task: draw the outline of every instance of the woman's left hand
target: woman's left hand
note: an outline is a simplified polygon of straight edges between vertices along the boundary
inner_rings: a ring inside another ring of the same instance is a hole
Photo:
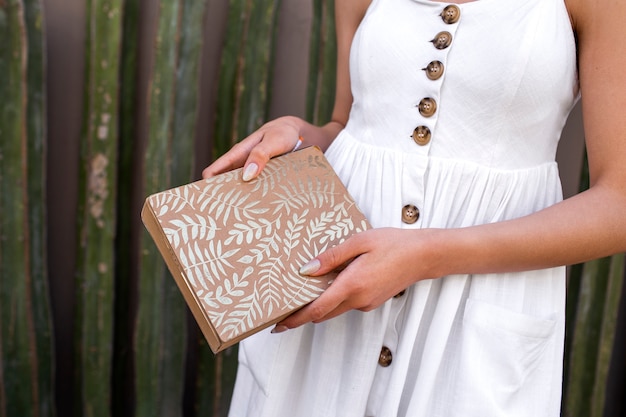
[[[420,256],[428,247],[427,242],[433,231],[425,230],[407,230],[391,228],[380,228],[366,231],[353,236],[343,243],[322,253],[301,269],[302,275],[319,276],[347,265],[339,274],[328,289],[316,300],[277,324],[274,333],[294,328],[309,322],[318,323],[332,318],[352,309],[367,311],[377,308],[387,300],[417,281],[426,278],[433,278],[429,274],[432,256]]]

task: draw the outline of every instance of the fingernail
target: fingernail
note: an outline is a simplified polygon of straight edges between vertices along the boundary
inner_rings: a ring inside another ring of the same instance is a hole
[[[316,259],[313,259],[306,264],[301,267],[299,271],[300,275],[308,275],[312,274],[316,272],[320,269],[321,265],[320,261]]]
[[[258,165],[255,163],[249,163],[251,164],[247,165],[243,172],[243,176],[242,177],[243,181],[250,181],[254,176],[256,174],[258,169]]]
[[[290,329],[287,327],[283,325],[276,325],[271,331],[271,333],[275,334],[284,332]]]

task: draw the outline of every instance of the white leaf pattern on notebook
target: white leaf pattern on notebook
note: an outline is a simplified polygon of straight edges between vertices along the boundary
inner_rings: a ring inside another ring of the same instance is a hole
[[[233,340],[314,300],[326,289],[336,274],[331,274],[318,278],[300,276],[299,267],[329,247],[339,244],[351,235],[370,227],[318,149],[312,152],[303,150],[286,157],[272,159],[258,178],[248,183],[241,181],[241,169],[149,196],[147,202],[159,223],[171,250],[186,279],[186,284],[222,341]],[[358,221],[352,221],[357,212]]]

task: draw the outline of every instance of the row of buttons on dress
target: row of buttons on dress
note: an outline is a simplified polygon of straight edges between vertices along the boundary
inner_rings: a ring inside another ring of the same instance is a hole
[[[420,115],[426,118],[430,118],[436,114],[437,110],[437,103],[435,99],[431,97],[424,97],[417,106]],[[419,125],[414,130],[412,136],[413,140],[420,146],[425,146],[430,142],[432,135],[431,129],[425,125]],[[445,24],[452,25],[458,22],[460,18],[460,8],[455,4],[445,6],[440,16]],[[431,61],[423,70],[424,70],[428,79],[434,81],[440,79],[444,72],[444,64],[438,60]],[[430,41],[437,50],[443,50],[449,47],[452,43],[452,34],[448,31],[441,31]],[[419,209],[413,204],[407,204],[402,209],[402,222],[406,224],[414,224],[419,219],[420,213]]]
[[[433,60],[423,69],[428,79],[434,81],[438,80],[444,74],[444,64],[438,60]],[[427,97],[421,100],[417,106],[420,114],[427,118],[433,117],[437,110],[437,103],[433,98]],[[413,139],[418,145],[423,146],[430,142],[432,134],[430,128],[424,125],[420,125],[415,128],[412,135]],[[460,18],[460,8],[455,5],[447,5],[441,14],[442,20],[449,25],[457,23]],[[435,35],[431,42],[436,49],[441,50],[448,48],[452,42],[452,34],[447,31],[441,31]]]
[[[430,118],[435,115],[438,109],[436,100],[431,97],[422,98],[417,106],[420,115],[426,118]],[[429,127],[425,125],[420,125],[415,128],[413,132],[412,137],[416,144],[423,146],[427,145],[431,141],[432,133]],[[460,18],[460,8],[455,4],[445,6],[440,16],[445,24],[452,25],[458,22]],[[444,64],[438,60],[432,60],[424,69],[426,76],[429,80],[436,81],[440,79],[444,72]],[[420,210],[413,204],[407,204],[402,209],[402,222],[406,224],[414,224],[420,218]],[[449,31],[441,31],[430,41],[437,50],[444,50],[451,45],[453,37]],[[387,346],[383,346],[379,355],[378,364],[382,367],[387,367],[391,365],[393,358],[392,352]],[[403,296],[406,291],[402,291],[393,298],[398,298]]]

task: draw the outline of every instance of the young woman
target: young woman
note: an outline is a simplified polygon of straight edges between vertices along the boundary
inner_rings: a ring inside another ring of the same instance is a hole
[[[315,127],[296,117],[283,117],[265,124],[205,170],[205,178],[243,165],[245,179],[256,177],[270,157],[290,151],[301,136],[305,145],[320,146],[374,227],[304,264],[301,274],[321,275],[352,260],[320,298],[274,327],[241,343],[239,372],[231,412],[231,416],[378,416],[444,417],[455,416],[558,416],[560,408],[564,327],[565,266],[626,250],[626,75],[626,2],[615,0],[482,0],[450,4],[426,0],[336,0],[338,63],[336,102],[331,123]],[[555,158],[558,140],[569,112],[581,96],[591,179],[591,189],[563,202]]]

